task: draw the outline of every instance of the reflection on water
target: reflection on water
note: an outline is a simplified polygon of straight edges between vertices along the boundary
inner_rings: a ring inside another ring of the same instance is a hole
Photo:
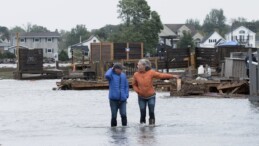
[[[156,140],[155,135],[156,135],[156,131],[155,127],[147,127],[149,126],[145,127],[147,126],[142,127],[140,126],[139,128],[138,141],[139,144],[144,146],[147,145],[147,146],[149,145],[156,144]]]
[[[143,126],[139,124],[139,110],[136,92],[131,91],[127,106],[128,127],[124,127],[110,128],[110,112],[108,98],[108,90],[100,90],[96,91],[92,90],[84,91],[51,91],[52,87],[56,86],[54,80],[30,81],[0,80],[0,146],[7,146],[69,146],[98,145],[113,146],[121,145],[146,146],[170,146],[174,145],[187,146],[231,146],[235,145],[254,146],[259,144],[259,103],[251,103],[246,99],[237,99],[199,98],[176,98],[168,97],[169,93],[157,93],[156,114],[156,127]],[[119,115],[117,121],[121,121]]]
[[[110,139],[110,144],[113,145],[129,145],[128,140],[128,136],[130,135],[127,135],[127,129],[128,129],[127,127],[123,127],[117,128],[113,127],[115,128],[109,128],[111,140]]]

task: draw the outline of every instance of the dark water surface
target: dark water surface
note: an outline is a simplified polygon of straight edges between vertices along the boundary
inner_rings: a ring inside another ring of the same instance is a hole
[[[57,80],[28,81],[0,80],[0,146],[86,146],[101,145],[110,146],[121,145],[144,146],[246,146],[259,146],[259,105],[253,104],[246,99],[228,99],[206,98],[177,98],[169,97],[169,93],[157,93],[156,116],[156,127],[151,127],[139,125],[139,110],[137,102],[137,95],[131,90],[127,106],[128,123],[127,127],[110,128],[110,111],[107,97],[108,91],[104,90],[76,91],[53,91],[52,88]],[[118,115],[118,125],[121,125],[120,119]]]

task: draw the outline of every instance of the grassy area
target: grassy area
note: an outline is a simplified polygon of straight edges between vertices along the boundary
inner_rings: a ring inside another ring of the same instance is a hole
[[[0,78],[3,79],[13,79],[13,72],[17,70],[14,68],[0,68]]]

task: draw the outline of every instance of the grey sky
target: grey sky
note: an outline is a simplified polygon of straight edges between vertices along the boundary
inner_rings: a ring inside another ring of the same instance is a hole
[[[5,26],[9,28],[16,26],[25,26],[29,23],[44,26],[53,31],[56,29],[60,29],[69,30],[79,24],[85,24],[88,30],[100,28],[107,24],[118,24],[122,21],[118,17],[117,9],[118,0],[41,0],[43,1],[35,0],[3,0],[0,2],[1,8],[1,17],[0,26]],[[224,10],[224,14],[227,18],[227,24],[233,18],[243,17],[248,19],[249,21],[254,20],[259,20],[259,0],[184,0],[147,0],[148,3],[152,10],[154,10],[158,12],[163,23],[184,23],[188,18],[199,19],[202,24],[206,15],[214,8],[218,9],[222,8]]]

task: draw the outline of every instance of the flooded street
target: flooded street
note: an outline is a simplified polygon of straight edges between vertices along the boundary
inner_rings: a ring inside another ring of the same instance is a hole
[[[236,145],[247,146],[254,146],[259,145],[259,106],[251,103],[246,99],[230,99],[204,98],[175,98],[169,97],[169,93],[163,92],[157,93],[156,112],[156,127],[141,126],[139,123],[139,111],[136,92],[131,91],[127,106],[128,126],[124,128],[120,126],[122,124],[118,115],[118,128],[110,128],[110,110],[107,96],[109,90],[69,91],[53,91],[52,89],[55,85],[56,80],[27,81],[5,80],[0,80],[0,146],[75,146],[98,145],[112,146],[119,145],[146,146],[191,146],[232,146]]]

